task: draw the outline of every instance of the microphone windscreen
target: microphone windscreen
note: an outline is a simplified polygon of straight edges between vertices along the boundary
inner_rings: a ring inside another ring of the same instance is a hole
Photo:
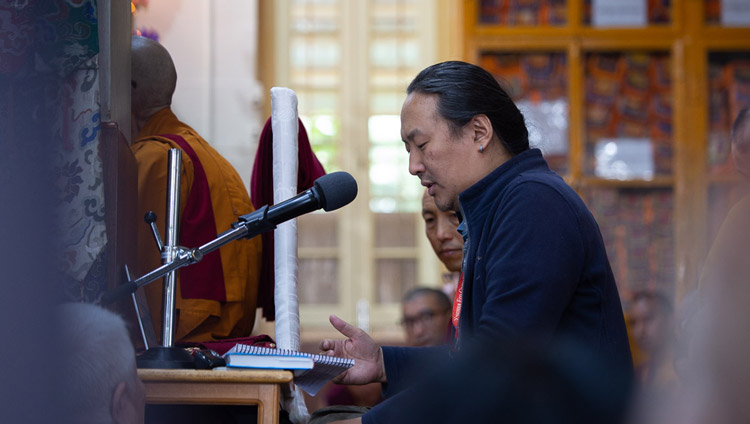
[[[321,198],[322,207],[326,211],[331,211],[342,207],[348,204],[355,199],[358,191],[357,184],[355,180],[349,173],[340,171],[324,175],[316,180],[314,184]]]

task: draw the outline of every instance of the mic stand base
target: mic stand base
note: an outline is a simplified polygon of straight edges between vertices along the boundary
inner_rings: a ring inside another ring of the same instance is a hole
[[[191,354],[182,348],[176,347],[152,347],[136,358],[137,368],[162,369],[196,369],[195,362]]]

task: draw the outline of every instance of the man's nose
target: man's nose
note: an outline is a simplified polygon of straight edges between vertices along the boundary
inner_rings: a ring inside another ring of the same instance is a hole
[[[437,220],[437,234],[438,240],[445,241],[452,239],[455,235],[456,231],[455,227],[445,218],[442,217]]]
[[[418,151],[413,151],[409,153],[409,173],[416,176],[424,173],[424,166],[421,159],[421,156]]]
[[[420,337],[425,331],[426,326],[424,324],[421,320],[416,320],[412,326],[412,332],[416,337]]]

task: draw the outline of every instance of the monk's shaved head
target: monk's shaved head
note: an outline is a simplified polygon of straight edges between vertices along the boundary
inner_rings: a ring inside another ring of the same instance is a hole
[[[170,106],[175,89],[177,76],[174,64],[168,51],[160,44],[148,38],[134,35],[131,42],[131,81],[132,111],[135,116],[142,119],[147,119],[159,110]]]

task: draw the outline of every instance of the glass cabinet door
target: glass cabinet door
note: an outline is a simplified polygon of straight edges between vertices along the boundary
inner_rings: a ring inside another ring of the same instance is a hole
[[[657,176],[667,176],[672,174],[672,97],[670,57],[668,53],[653,52],[588,53],[585,58],[585,158],[584,169],[587,175],[608,179],[623,180],[641,179],[650,180]]]
[[[674,196],[671,188],[625,188],[591,187],[582,190],[582,196],[598,222],[606,247],[610,262],[621,296],[626,299],[632,292],[644,289],[658,289],[670,294],[674,288],[675,275],[674,258],[674,231],[673,220]]]
[[[480,53],[480,66],[491,72],[516,103],[525,118],[530,138],[530,144],[541,149],[551,168],[564,176],[568,171],[569,143],[568,124],[569,120],[568,77],[566,54],[561,52],[535,52],[523,53],[484,51]]]
[[[480,0],[478,11],[478,24],[483,25],[508,26],[562,26],[567,24],[567,0]]]
[[[673,19],[672,4],[672,0],[630,0],[632,7],[638,3],[644,7],[646,25],[668,25],[672,23]],[[596,12],[592,9],[598,4],[595,0],[583,0],[582,23],[585,25],[592,25],[593,20],[592,15]]]

